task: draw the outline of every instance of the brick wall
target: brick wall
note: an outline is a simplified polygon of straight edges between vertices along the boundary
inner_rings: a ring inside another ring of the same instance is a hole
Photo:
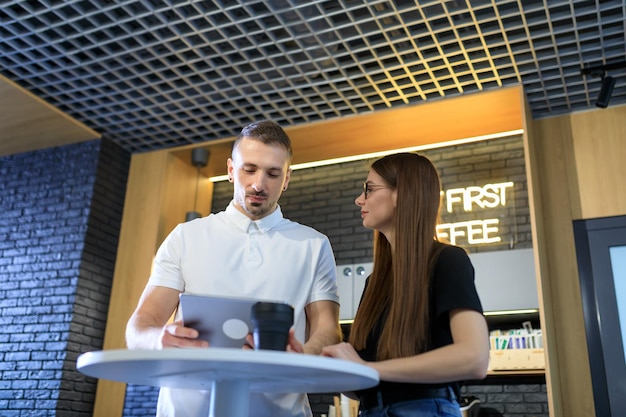
[[[0,380],[0,413],[3,417],[24,416],[91,416],[95,394],[96,381],[77,372],[75,368],[76,357],[84,351],[101,349],[123,205],[130,156],[108,141],[91,141],[83,143],[8,156],[0,157]]]
[[[516,248],[527,248],[532,247],[528,200],[528,193],[524,162],[523,144],[521,138],[516,136],[469,144],[428,150],[420,152],[431,160],[439,171],[444,190],[455,188],[510,181],[514,183],[514,189],[509,193],[510,199],[506,207],[486,212],[476,211],[468,213],[442,213],[442,222],[456,222],[476,219],[482,216],[498,216],[503,242],[477,247],[462,245],[471,252],[506,250],[512,245]],[[329,237],[338,265],[368,262],[372,261],[372,232],[362,226],[359,208],[353,203],[360,193],[369,169],[369,161],[356,161],[337,165],[326,166],[294,171],[287,191],[283,193],[280,202],[285,217],[313,227]],[[213,212],[223,210],[232,198],[232,185],[225,181],[214,184]]]
[[[514,376],[510,377],[489,377],[483,381],[468,384],[462,388],[462,395],[476,397],[480,400],[481,417],[497,417],[501,416],[512,417],[549,417],[549,412],[547,398],[547,389],[544,376]]]

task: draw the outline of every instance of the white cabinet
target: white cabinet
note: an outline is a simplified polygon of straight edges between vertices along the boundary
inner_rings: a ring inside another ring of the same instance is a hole
[[[366,278],[371,274],[373,263],[362,263],[358,264],[337,265],[337,283],[340,300],[340,320],[347,320],[353,318],[358,307],[364,287]]]
[[[539,305],[533,253],[533,249],[518,249],[518,250],[471,253],[469,256],[475,269],[475,284],[485,312],[495,311],[529,309],[537,309]],[[363,291],[366,278],[371,274],[373,263],[368,263],[337,266],[337,282],[340,301],[340,320],[348,320],[354,317]]]
[[[537,309],[539,306],[533,248],[504,251],[473,253],[469,255],[475,270],[475,284],[485,312],[495,311],[531,309]]]

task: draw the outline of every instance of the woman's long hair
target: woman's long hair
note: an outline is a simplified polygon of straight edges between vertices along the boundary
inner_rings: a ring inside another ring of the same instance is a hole
[[[349,341],[358,350],[364,350],[368,336],[377,324],[380,317],[387,311],[388,315],[378,345],[378,360],[411,356],[425,351],[428,345],[428,339],[430,274],[441,245],[436,244],[436,227],[439,217],[441,185],[438,173],[432,163],[425,156],[409,153],[400,153],[386,156],[374,162],[371,167],[383,179],[387,186],[397,191],[397,204],[394,221],[395,248],[392,254],[391,244],[384,235],[375,230],[374,237],[374,264],[372,274],[351,328]]]

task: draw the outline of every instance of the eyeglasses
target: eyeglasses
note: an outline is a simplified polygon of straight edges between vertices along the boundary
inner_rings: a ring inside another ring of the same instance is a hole
[[[370,184],[369,185],[367,182],[363,183],[363,191],[364,197],[366,200],[371,192],[378,190],[383,189],[388,187],[380,185]]]

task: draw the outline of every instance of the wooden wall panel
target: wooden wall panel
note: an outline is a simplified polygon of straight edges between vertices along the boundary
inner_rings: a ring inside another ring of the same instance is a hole
[[[149,276],[153,257],[158,247],[170,231],[179,223],[184,221],[186,212],[193,210],[196,185],[197,171],[190,161],[186,162],[175,156],[169,150],[134,155],[131,160],[123,218],[122,222],[105,336],[104,349],[114,349],[125,348],[125,329],[127,321],[135,308]],[[93,417],[122,416],[126,384],[99,379]],[[210,212],[213,186],[202,173],[200,179],[197,210],[205,216]]]
[[[586,417],[595,415],[581,298],[573,233],[573,220],[626,214],[626,195],[622,191],[626,178],[626,105],[536,121],[532,124],[533,132],[529,136],[529,150],[532,187],[536,198],[534,204],[537,215],[535,236],[538,240],[541,289],[543,302],[542,323],[547,345],[548,372],[547,379],[553,402],[552,416]]]
[[[551,395],[551,416],[593,417],[594,413],[590,374],[584,335],[584,322],[577,271],[572,226],[572,219],[580,213],[580,201],[576,177],[572,134],[569,116],[556,118],[541,120],[533,123],[533,133],[529,137],[530,180],[535,198],[536,228],[533,232],[537,241],[539,267],[541,271],[540,289],[542,301],[542,327],[545,337],[548,388]]]
[[[542,277],[543,271],[547,271],[548,266],[543,260],[540,248],[545,239],[541,208],[543,201],[540,187],[536,180],[539,169],[539,163],[536,156],[537,146],[533,141],[537,134],[535,128],[530,107],[525,97],[522,97],[524,108],[524,120],[525,130],[523,134],[526,173],[528,186],[528,196],[529,210],[532,238],[537,294],[540,308],[539,312],[541,325],[544,337],[545,371],[548,405],[550,415],[554,415],[554,408],[561,408],[561,400],[557,396],[556,407],[554,392],[558,390],[558,380],[553,381],[551,377],[551,359],[554,355],[550,351],[548,347],[552,345],[545,329],[548,316],[551,323],[552,314],[550,306],[546,306],[546,301],[552,295],[549,288],[544,289],[542,285]]]
[[[163,195],[163,186],[167,172],[168,153],[155,152],[135,155],[131,160],[122,222],[107,321],[105,332],[104,349],[117,349],[125,347],[125,330],[126,324],[136,305],[150,272],[152,259],[156,251]],[[102,379],[98,381],[93,417],[101,417],[122,416],[126,385]]]
[[[163,198],[161,210],[171,215],[161,215],[157,235],[160,243],[176,225],[184,221],[185,215],[187,208],[192,211],[194,198],[196,172],[189,162],[185,162],[177,158],[173,158],[169,156],[167,162],[167,172],[176,173],[178,175],[167,175],[164,179],[161,185],[163,189]],[[183,177],[186,181],[179,181]]]
[[[580,189],[582,210],[581,217],[586,219],[600,217],[612,216],[626,213],[626,156],[626,105],[577,114],[572,119],[572,130],[574,134],[574,146],[576,158],[576,167]]]
[[[195,209],[203,216],[210,214],[213,190],[213,184],[206,175],[206,170],[201,167],[199,177],[197,168],[191,165],[191,152],[184,153],[185,159],[169,151],[168,164],[168,175],[165,179],[163,185],[165,192],[158,235],[160,243],[177,224],[184,222],[186,212],[194,210],[194,202],[196,205]],[[208,165],[213,163],[211,156],[209,156]],[[197,202],[195,202],[197,190]],[[223,165],[227,164],[224,159]]]

